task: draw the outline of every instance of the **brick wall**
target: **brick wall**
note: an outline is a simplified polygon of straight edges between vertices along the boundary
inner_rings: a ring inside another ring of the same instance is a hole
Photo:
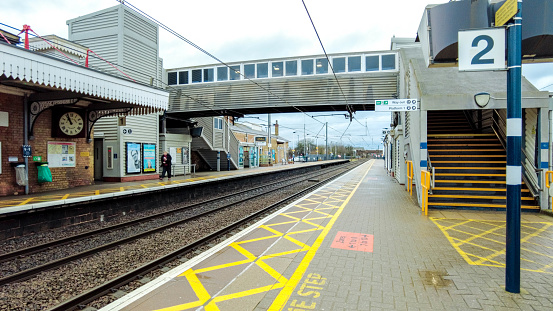
[[[79,186],[93,184],[94,177],[93,162],[93,143],[86,143],[86,138],[51,138],[52,116],[51,110],[47,110],[41,114],[35,122],[34,131],[34,140],[29,142],[35,156],[42,156],[43,161],[47,161],[47,145],[48,141],[76,142],[76,167],[50,168],[53,178],[53,182],[41,184],[37,183],[37,169],[33,161],[29,160],[29,185],[30,193],[64,189]],[[0,195],[4,196],[24,193],[24,187],[17,186],[15,182],[15,171],[8,162],[8,156],[17,156],[22,163],[23,159],[21,149],[23,142],[23,97],[5,94],[0,94],[0,111],[5,111],[9,113],[9,127],[0,127],[0,141],[2,141],[2,174],[0,180]],[[81,156],[81,152],[88,152],[89,156]]]

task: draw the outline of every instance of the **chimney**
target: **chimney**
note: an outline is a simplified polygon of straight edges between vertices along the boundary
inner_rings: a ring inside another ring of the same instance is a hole
[[[279,129],[278,120],[276,120],[275,127],[275,136],[278,136],[279,134]]]

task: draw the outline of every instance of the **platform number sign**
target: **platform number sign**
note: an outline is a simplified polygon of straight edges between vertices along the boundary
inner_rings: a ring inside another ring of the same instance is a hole
[[[505,55],[505,28],[491,28],[489,29],[484,29],[459,31],[458,36],[458,44],[459,66],[459,71],[474,71],[497,70],[506,70]]]

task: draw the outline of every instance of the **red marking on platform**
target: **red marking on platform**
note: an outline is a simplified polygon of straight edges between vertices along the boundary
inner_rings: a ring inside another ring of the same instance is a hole
[[[344,249],[351,250],[367,252],[373,252],[373,248],[374,236],[369,234],[358,233],[344,232],[339,231],[336,236],[331,245],[332,248]]]
[[[378,178],[374,177],[367,177],[367,180],[378,180]]]

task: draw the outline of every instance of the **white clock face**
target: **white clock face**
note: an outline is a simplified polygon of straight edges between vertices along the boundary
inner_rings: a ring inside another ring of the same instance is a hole
[[[62,115],[59,121],[59,126],[62,132],[67,135],[72,136],[79,134],[83,130],[84,126],[84,122],[82,118],[78,113],[74,112],[67,112]]]

